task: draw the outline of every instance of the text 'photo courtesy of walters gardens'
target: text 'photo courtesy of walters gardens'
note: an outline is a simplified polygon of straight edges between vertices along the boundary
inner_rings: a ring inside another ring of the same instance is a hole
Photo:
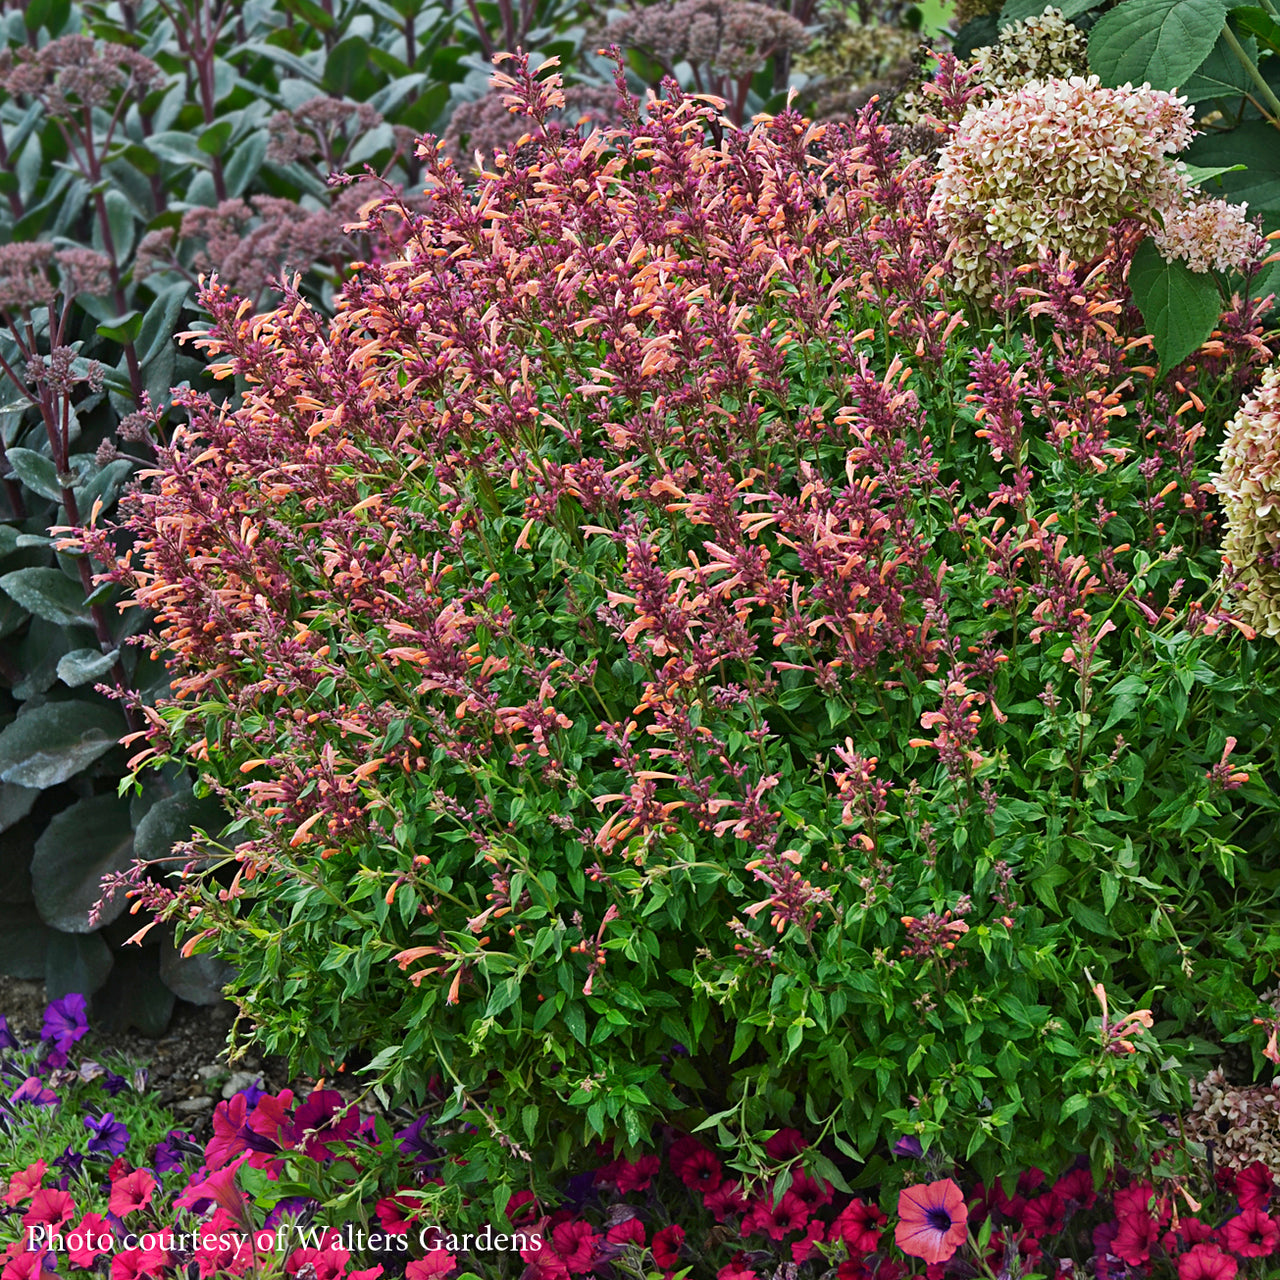
[[[876,1280],[1267,1280],[1280,1247],[1280,14],[1274,0],[586,0],[0,0],[0,1280]]]

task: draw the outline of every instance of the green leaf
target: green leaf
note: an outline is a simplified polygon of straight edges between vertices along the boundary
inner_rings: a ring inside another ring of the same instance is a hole
[[[1280,52],[1280,23],[1264,8],[1257,6],[1243,6],[1231,10],[1231,17],[1242,29],[1256,36],[1272,51]]]
[[[175,996],[197,1005],[206,1006],[217,1004],[224,998],[224,989],[234,976],[234,968],[213,953],[203,953],[185,957],[167,939],[160,947],[159,978]]]
[[[60,501],[62,497],[62,486],[58,483],[56,467],[51,459],[33,450],[22,448],[11,448],[6,452],[13,471],[20,481],[35,493],[50,500]]]
[[[6,831],[28,815],[40,794],[39,790],[4,782],[0,787],[0,832]]]
[[[33,894],[40,917],[53,928],[68,933],[88,933],[118,918],[129,904],[123,893],[118,893],[103,908],[97,923],[90,924],[90,910],[102,894],[100,880],[106,874],[126,871],[133,859],[134,839],[128,802],[113,794],[82,799],[53,817],[37,842],[31,866]]]
[[[1199,186],[1210,180],[1219,176],[1224,173],[1242,171],[1246,170],[1246,166],[1238,164],[1231,166],[1203,167],[1183,163],[1182,168],[1192,186]]]
[[[222,120],[208,127],[200,134],[197,144],[200,151],[212,156],[218,156],[222,155],[232,134],[233,128],[233,122],[229,120]]]
[[[1208,56],[1217,41],[1227,18],[1227,7],[1221,0],[1126,0],[1100,18],[1089,35],[1089,66],[1108,86],[1149,82],[1154,89],[1169,90],[1182,87]]]
[[[585,1015],[581,1004],[575,1002],[569,1004],[563,1011],[563,1017],[568,1028],[576,1040],[583,1046],[587,1044]]]
[[[144,1035],[154,1038],[163,1034],[171,1018],[175,997],[159,976],[159,948],[125,947],[116,952],[114,968],[106,984],[94,998],[94,1023],[111,1031],[122,1032],[134,1027]]]
[[[1226,133],[1203,135],[1195,139],[1182,157],[1187,162],[1202,166],[1223,166],[1246,165],[1246,172],[1224,172],[1220,179],[1223,197],[1231,202],[1248,202],[1250,215],[1260,213],[1274,220],[1280,220],[1280,148],[1277,144],[1278,131],[1263,121],[1250,121]]]
[[[1212,276],[1195,274],[1181,261],[1165,262],[1151,237],[1146,237],[1135,253],[1129,275],[1129,284],[1133,297],[1154,340],[1161,365],[1167,369],[1179,364],[1209,338],[1220,317],[1222,302],[1218,288]]]
[[[125,727],[115,708],[96,703],[77,701],[45,704],[21,715],[0,732],[0,780],[41,789],[63,782],[80,772],[115,746]]]
[[[201,151],[197,140],[192,134],[168,130],[157,132],[144,139],[141,145],[160,159],[185,169],[193,165],[207,167],[209,163],[208,157]]]
[[[145,369],[164,347],[171,343],[183,305],[189,295],[190,287],[185,281],[163,287],[146,311],[140,330],[137,344],[139,362]]]
[[[985,14],[971,20],[963,25],[952,40],[952,51],[959,58],[963,60],[971,56],[974,49],[995,45],[999,39],[999,30],[995,14]]]
[[[1244,66],[1231,48],[1220,36],[1211,52],[1181,90],[1191,104],[1195,104],[1217,98],[1236,100],[1252,90],[1253,82]],[[1239,41],[1247,56],[1256,63],[1258,46],[1253,38],[1247,36]]]
[[[31,613],[59,626],[90,625],[93,620],[84,605],[84,596],[82,588],[57,569],[33,567],[14,571],[0,577],[0,589]]]
[[[229,195],[234,198],[241,196],[262,167],[268,149],[269,137],[264,129],[251,134],[237,146],[224,167],[224,177]]]
[[[27,980],[43,980],[46,976],[45,968],[48,942],[53,933],[34,914],[29,903],[16,904],[0,904],[0,974]]]
[[[337,96],[345,96],[350,93],[357,75],[369,65],[369,47],[367,42],[358,35],[352,35],[335,45],[326,59],[323,85],[328,91]]]
[[[1063,18],[1069,20],[1099,7],[1104,0],[1006,0],[998,19],[998,26],[1002,29],[1018,21],[1041,16],[1047,7],[1053,7],[1059,10]]]
[[[137,214],[132,204],[122,190],[108,189],[103,196],[112,243],[110,255],[118,265],[122,266],[128,262],[134,242],[134,230]],[[101,226],[95,223],[95,237],[101,233]]]
[[[134,309],[97,326],[96,331],[98,335],[123,345],[135,341],[140,333],[143,320],[142,313]]]
[[[108,655],[94,649],[84,648],[72,651],[62,656],[57,663],[57,677],[69,687],[77,687],[97,681],[109,672],[119,656],[119,649],[113,650]]]
[[[89,996],[97,992],[107,980],[113,967],[113,959],[110,949],[99,933],[73,933],[51,930],[48,935],[44,975],[46,986],[46,998],[53,1001],[73,992]]]

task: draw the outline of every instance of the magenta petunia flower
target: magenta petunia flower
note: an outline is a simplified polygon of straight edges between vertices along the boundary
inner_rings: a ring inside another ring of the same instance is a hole
[[[296,1132],[300,1135],[310,1132],[303,1143],[306,1156],[316,1160],[324,1160],[330,1157],[332,1144],[344,1141],[353,1136],[359,1125],[359,1116],[354,1106],[348,1107],[341,1095],[335,1090],[318,1090],[311,1093],[307,1099],[297,1110],[294,1122]]]
[[[59,1103],[58,1095],[54,1091],[43,1086],[37,1076],[29,1076],[9,1097],[9,1101],[14,1104],[29,1102],[39,1106],[53,1106]]]
[[[744,1236],[752,1234],[763,1234],[776,1241],[780,1241],[790,1232],[805,1229],[810,1216],[808,1208],[800,1198],[788,1189],[776,1205],[770,1193],[756,1199],[743,1219],[741,1229]]]
[[[146,1207],[150,1202],[152,1194],[157,1184],[155,1179],[147,1169],[139,1169],[115,1180],[112,1184],[109,1201],[109,1211],[122,1219],[130,1213]]]
[[[829,1242],[842,1241],[851,1253],[873,1253],[879,1246],[882,1228],[887,1224],[887,1216],[874,1204],[855,1198],[849,1202],[832,1223],[828,1235]]]
[[[947,1261],[966,1239],[968,1214],[963,1194],[957,1184],[950,1178],[907,1188],[899,1195],[898,1208],[899,1223],[895,1229],[895,1241],[904,1253],[932,1263]]]
[[[42,1188],[34,1193],[30,1207],[21,1219],[24,1226],[31,1227],[46,1226],[55,1232],[74,1216],[75,1208],[74,1200],[68,1192],[52,1188]]]
[[[1220,1251],[1215,1245],[1199,1244],[1178,1259],[1178,1280],[1233,1280],[1238,1271],[1238,1264],[1234,1259]]]
[[[1245,1209],[1226,1224],[1224,1232],[1226,1246],[1234,1253],[1242,1257],[1266,1257],[1272,1254],[1280,1241],[1280,1227],[1259,1207]]]
[[[1270,1198],[1273,1188],[1273,1177],[1269,1168],[1263,1163],[1259,1161],[1238,1172],[1236,1183],[1239,1202],[1241,1209],[1256,1208],[1263,1208]]]
[[[562,1221],[551,1230],[552,1242],[555,1252],[564,1263],[572,1275],[589,1272],[594,1264],[599,1237],[588,1221]]]

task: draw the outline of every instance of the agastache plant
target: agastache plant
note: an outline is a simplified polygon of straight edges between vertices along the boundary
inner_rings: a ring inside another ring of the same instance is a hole
[[[188,762],[237,819],[161,907],[192,952],[214,945],[238,966],[233,992],[263,1045],[318,1073],[361,1061],[381,1096],[424,1098],[435,1075],[452,1097],[442,1197],[482,1179],[531,1189],[602,1139],[637,1159],[671,1126],[692,1118],[752,1176],[769,1163],[758,1134],[813,1122],[845,1160],[896,1179],[890,1148],[904,1131],[982,1174],[1073,1157],[1091,1139],[1145,1151],[1187,1089],[1174,1027],[1198,1018],[1198,1035],[1254,1034],[1248,944],[1220,943],[1209,891],[1233,881],[1244,937],[1269,928],[1271,787],[1217,785],[1212,769],[1230,735],[1250,776],[1274,778],[1276,746],[1266,736],[1280,669],[1220,585],[1220,530],[1205,482],[1234,381],[1254,379],[1273,351],[1264,307],[1244,282],[1206,350],[1161,373],[1123,283],[1135,240],[1122,224],[1100,239],[1098,260],[1044,259],[1009,270],[998,309],[956,292],[926,162],[899,154],[871,105],[846,124],[814,125],[792,109],[733,128],[721,100],[687,96],[671,81],[641,109],[616,75],[621,128],[581,135],[550,121],[564,101],[558,76],[518,55],[493,79],[528,130],[470,189],[431,136],[419,148],[430,190],[400,259],[361,264],[327,322],[294,289],[265,316],[211,277],[201,295],[213,322],[188,336],[245,395],[237,408],[180,390],[183,422],[131,506],[124,554],[105,526],[66,535],[159,620],[151,648],[168,662],[172,696],[150,712],[133,766]],[[1097,1054],[1083,965],[1154,1014],[1131,1054]],[[961,116],[970,87],[951,61],[938,81],[939,121]]]

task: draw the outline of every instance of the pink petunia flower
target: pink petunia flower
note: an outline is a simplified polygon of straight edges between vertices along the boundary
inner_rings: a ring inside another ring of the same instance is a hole
[[[635,1163],[621,1159],[615,1162],[614,1180],[620,1194],[624,1195],[646,1190],[660,1170],[660,1160],[658,1156],[651,1154],[640,1157]]]
[[[23,1225],[29,1227],[46,1226],[52,1231],[57,1231],[74,1215],[75,1209],[74,1199],[69,1193],[55,1188],[43,1188],[34,1192],[30,1207],[21,1219]]]
[[[1238,1172],[1236,1183],[1237,1195],[1241,1209],[1265,1207],[1273,1192],[1273,1176],[1267,1165],[1259,1161]]]
[[[154,1189],[157,1184],[150,1172],[144,1169],[138,1169],[112,1183],[109,1201],[109,1208],[111,1212],[122,1218],[133,1212],[146,1207],[150,1202]]]
[[[786,1128],[779,1130],[765,1142],[765,1151],[770,1158],[778,1161],[790,1159],[799,1154],[809,1145],[807,1140],[799,1130],[792,1128]]]
[[[88,1269],[92,1267],[95,1259],[101,1255],[110,1253],[114,1245],[114,1238],[109,1223],[100,1215],[87,1212],[69,1234],[77,1240],[76,1246],[67,1248],[67,1256],[72,1266],[79,1269]]]
[[[224,1166],[247,1148],[249,1144],[242,1132],[246,1124],[247,1100],[243,1094],[237,1093],[229,1101],[220,1102],[214,1110],[212,1118],[213,1136],[205,1146],[205,1163],[210,1170],[215,1170]]]
[[[950,1178],[935,1182],[909,1187],[900,1194],[898,1204],[899,1221],[895,1229],[895,1241],[904,1253],[931,1262],[947,1261],[966,1239],[968,1214],[963,1194],[957,1184]]]
[[[23,1248],[19,1252],[8,1259],[0,1270],[0,1280],[42,1280],[44,1262],[50,1251],[44,1249],[30,1252]]]
[[[406,1280],[434,1280],[447,1275],[457,1267],[457,1259],[455,1255],[443,1250],[433,1250],[424,1257],[410,1262],[406,1268]]]
[[[23,1200],[29,1198],[41,1185],[43,1177],[47,1170],[47,1164],[43,1159],[39,1159],[23,1170],[15,1174],[10,1178],[4,1198],[5,1205],[15,1206]]]

